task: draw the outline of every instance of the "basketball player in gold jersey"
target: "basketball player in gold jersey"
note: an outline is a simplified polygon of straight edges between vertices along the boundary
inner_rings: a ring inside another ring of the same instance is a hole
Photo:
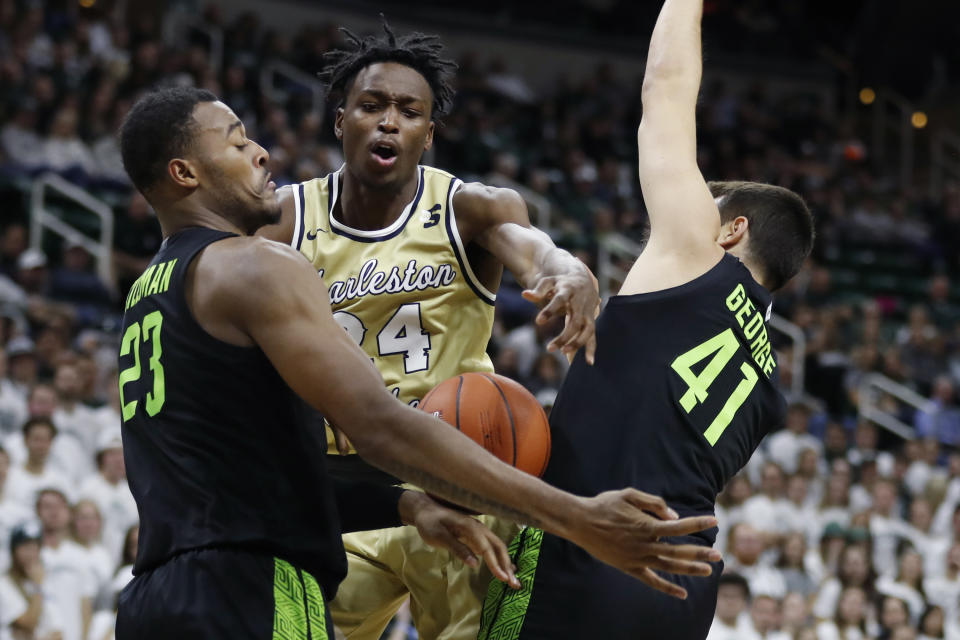
[[[531,226],[524,202],[515,191],[465,183],[443,170],[418,165],[423,153],[432,146],[435,121],[449,106],[454,94],[447,81],[455,63],[441,59],[438,37],[415,34],[397,38],[384,23],[385,37],[360,39],[345,31],[355,50],[331,52],[323,77],[340,101],[334,129],[343,146],[346,164],[333,174],[281,189],[282,222],[261,232],[272,239],[290,243],[311,261],[328,286],[334,317],[375,363],[390,391],[401,401],[414,406],[436,383],[463,372],[494,370],[485,349],[493,327],[495,294],[505,265],[525,288],[524,297],[542,307],[537,322],[565,315],[564,331],[547,346],[571,357],[582,345],[590,362],[595,349],[594,320],[599,302],[596,280],[584,264],[556,247],[547,235]],[[376,640],[409,593],[414,621],[423,640],[474,640],[490,575],[470,570],[448,553],[428,548],[411,527],[345,535],[349,572],[331,607],[335,624],[352,640]],[[329,451],[336,449],[345,456],[329,456],[330,469],[348,477],[394,482],[361,461],[346,441],[333,430],[328,433]],[[484,521],[507,542],[520,530],[518,524],[486,517]]]

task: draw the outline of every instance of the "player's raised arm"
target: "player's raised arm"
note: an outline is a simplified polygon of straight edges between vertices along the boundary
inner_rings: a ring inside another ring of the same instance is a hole
[[[651,569],[707,576],[711,568],[702,562],[718,559],[718,553],[697,545],[676,546],[657,542],[660,537],[680,535],[715,526],[716,520],[710,516],[677,520],[661,499],[633,490],[607,493],[592,499],[580,498],[561,491],[500,461],[460,433],[435,418],[396,401],[386,389],[375,367],[333,319],[323,282],[293,249],[273,243],[253,240],[243,250],[219,258],[234,266],[227,276],[216,276],[228,271],[213,262],[195,280],[212,291],[204,306],[221,309],[220,316],[255,342],[294,391],[342,427],[362,456],[385,470],[452,501],[477,510],[533,524],[578,543],[595,556],[670,594],[682,596],[684,590],[657,577]]]
[[[695,112],[702,74],[701,38],[700,26],[703,4],[702,0],[665,0],[651,39],[642,91],[643,116],[638,131],[639,178],[651,225],[650,239],[643,260],[673,258],[677,264],[658,264],[656,270],[676,271],[676,282],[664,283],[666,287],[685,282],[707,270],[723,253],[716,240],[720,227],[720,218],[716,204],[697,165]],[[630,293],[630,280],[640,276],[632,273],[624,287]]]
[[[502,263],[525,289],[523,297],[542,308],[535,321],[542,325],[558,315],[565,316],[564,330],[547,345],[548,350],[560,350],[570,359],[580,347],[585,347],[587,361],[592,364],[596,346],[595,333],[595,320],[600,302],[597,280],[586,266],[568,252],[555,246],[549,236],[531,225],[526,205],[521,197],[511,189],[489,187],[481,184],[466,184],[453,196],[458,228],[465,242],[474,241]]]

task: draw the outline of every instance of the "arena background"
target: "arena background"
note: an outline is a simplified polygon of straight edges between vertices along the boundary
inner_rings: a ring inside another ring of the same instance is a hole
[[[123,174],[115,132],[133,101],[144,91],[166,85],[197,85],[214,91],[243,118],[250,136],[270,150],[270,169],[279,186],[327,174],[342,162],[321,85],[315,79],[325,51],[342,45],[338,25],[363,33],[377,29],[381,10],[396,30],[439,33],[459,65],[456,101],[425,161],[469,179],[517,189],[526,200],[534,222],[591,266],[609,295],[638,250],[646,217],[634,166],[645,50],[661,3],[618,0],[351,2],[161,2],[0,0],[0,384],[0,538],[0,571],[10,568],[10,534],[33,535],[19,523],[37,515],[30,497],[40,484],[60,490],[42,517],[45,603],[62,611],[62,638],[79,639],[84,598],[96,609],[89,640],[110,638],[115,594],[129,576],[136,512],[123,481],[117,407],[116,332],[126,291],[160,244],[160,226]],[[960,82],[960,5],[941,1],[707,0],[704,19],[705,73],[698,118],[700,166],[708,179],[752,179],[791,187],[806,197],[816,217],[818,238],[814,254],[800,276],[775,297],[774,313],[783,391],[791,403],[787,429],[772,435],[718,501],[727,571],[746,578],[752,598],[741,599],[735,578],[721,593],[722,614],[734,625],[715,624],[711,638],[949,638],[960,639],[960,408],[954,388],[960,381]],[[543,348],[551,333],[532,324],[533,310],[508,274],[501,289],[490,350],[498,371],[522,382],[549,408],[566,365]],[[51,443],[24,439],[23,424],[36,417],[51,417],[58,430]],[[416,637],[403,613],[386,633],[391,639]],[[0,582],[0,626],[5,589],[23,581],[13,569]],[[41,480],[22,471],[27,461],[40,462]],[[63,536],[77,540],[68,553],[53,550]]]

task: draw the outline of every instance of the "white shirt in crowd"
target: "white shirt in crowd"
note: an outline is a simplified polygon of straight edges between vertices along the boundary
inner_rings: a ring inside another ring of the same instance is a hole
[[[722,622],[720,619],[715,617],[707,636],[705,640],[761,640],[759,635],[754,631],[748,617],[742,615],[738,620],[736,625],[731,627]]]
[[[85,640],[82,636],[83,617],[82,612],[83,601],[94,597],[96,588],[95,577],[82,547],[73,541],[63,540],[57,548],[46,546],[41,547],[41,557],[46,574],[43,586],[45,599],[53,602],[63,621],[63,640]]]
[[[42,474],[35,474],[28,472],[22,464],[11,467],[8,474],[5,490],[6,497],[35,513],[37,493],[42,489],[53,488],[63,492],[70,502],[74,502],[73,495],[73,484],[69,478],[49,463]]]
[[[9,543],[11,531],[17,526],[33,518],[33,512],[24,507],[16,502],[4,498],[0,500],[0,573],[4,573],[8,570],[10,563]]]
[[[8,574],[4,573],[0,578],[0,640],[14,640],[11,624],[26,613],[29,607],[29,602]],[[43,610],[35,632],[38,637],[53,631],[63,630],[62,621],[58,615],[55,604],[45,597]]]
[[[757,494],[747,499],[743,506],[743,519],[759,531],[767,533],[781,533],[780,517],[786,507],[790,504],[787,500],[782,498],[772,499],[763,494]]]
[[[78,492],[78,499],[88,499],[96,504],[101,514],[103,534],[103,543],[111,557],[119,560],[127,530],[139,521],[137,506],[126,481],[122,480],[115,485],[110,484],[100,473],[96,473],[85,479]]]
[[[788,475],[795,473],[797,469],[799,454],[806,449],[814,449],[820,458],[823,448],[822,443],[816,438],[808,434],[798,434],[785,428],[767,437],[767,458],[777,464]]]

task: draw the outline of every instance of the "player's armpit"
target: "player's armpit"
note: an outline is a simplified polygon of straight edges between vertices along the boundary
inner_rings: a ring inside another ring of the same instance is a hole
[[[256,235],[271,240],[286,244],[290,244],[293,237],[295,222],[295,208],[293,188],[288,185],[277,189],[276,194],[281,207],[281,219],[277,224],[264,226],[256,231]]]

